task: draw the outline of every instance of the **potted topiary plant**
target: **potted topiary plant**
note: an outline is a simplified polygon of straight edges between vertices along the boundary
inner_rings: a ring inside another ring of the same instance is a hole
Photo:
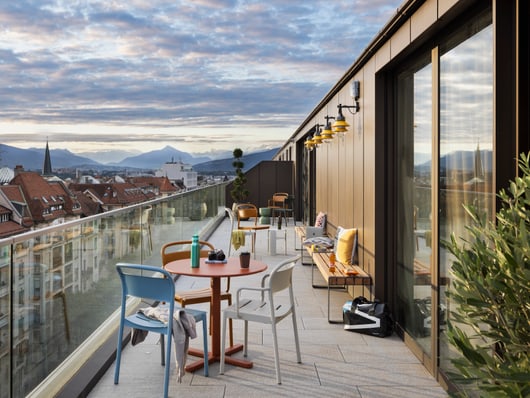
[[[243,152],[240,148],[234,148],[233,154],[234,160],[232,164],[235,169],[235,174],[236,176],[233,182],[233,187],[230,193],[234,203],[233,210],[238,203],[243,203],[245,199],[249,196],[249,192],[246,186],[247,179],[243,171],[244,163],[242,160]]]

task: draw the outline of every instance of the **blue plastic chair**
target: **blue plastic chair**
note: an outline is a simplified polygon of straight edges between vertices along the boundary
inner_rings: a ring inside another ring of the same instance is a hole
[[[169,319],[173,319],[175,290],[172,275],[166,270],[153,266],[119,263],[116,268],[121,280],[122,288],[120,323],[118,337],[114,384],[118,384],[122,349],[124,326],[161,334],[161,351],[162,365],[166,364],[164,380],[164,397],[168,396],[169,379],[171,358],[171,349],[173,322],[164,323],[137,313],[126,316],[126,301],[128,296],[136,297],[164,302],[169,305]],[[196,322],[202,321],[203,326],[204,352],[204,375],[208,377],[208,349],[207,312],[189,309],[184,310],[195,317]],[[164,336],[168,336],[164,354]],[[156,274],[162,274],[163,278]]]

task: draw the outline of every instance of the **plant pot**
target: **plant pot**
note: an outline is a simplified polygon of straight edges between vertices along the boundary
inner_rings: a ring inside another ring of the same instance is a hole
[[[240,260],[240,267],[243,268],[249,268],[250,260],[250,253],[248,252],[244,252],[239,255]]]
[[[244,202],[234,202],[232,206],[232,210],[234,213],[236,217],[238,217],[238,213],[237,206],[241,204],[244,204]],[[241,217],[240,220],[243,221],[247,221],[250,219],[247,217]]]
[[[195,221],[199,221],[204,219],[207,213],[207,204],[204,202],[197,202],[199,203],[194,203],[191,207],[191,211],[189,215],[190,220]]]

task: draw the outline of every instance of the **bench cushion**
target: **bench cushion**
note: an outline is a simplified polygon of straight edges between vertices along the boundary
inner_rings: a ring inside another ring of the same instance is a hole
[[[357,228],[346,229],[339,226],[337,230],[336,239],[335,249],[335,253],[336,257],[339,262],[347,264],[351,264],[354,259],[356,251],[357,245]]]

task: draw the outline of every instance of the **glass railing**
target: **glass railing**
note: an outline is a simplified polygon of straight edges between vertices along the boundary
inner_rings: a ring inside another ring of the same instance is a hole
[[[116,263],[125,262],[160,265],[160,247],[168,241],[188,239],[196,232],[204,239],[224,214],[225,187],[223,183],[70,222],[20,235],[0,241],[0,398],[24,397],[42,382],[78,349],[119,307],[121,290],[119,279],[115,270]]]

